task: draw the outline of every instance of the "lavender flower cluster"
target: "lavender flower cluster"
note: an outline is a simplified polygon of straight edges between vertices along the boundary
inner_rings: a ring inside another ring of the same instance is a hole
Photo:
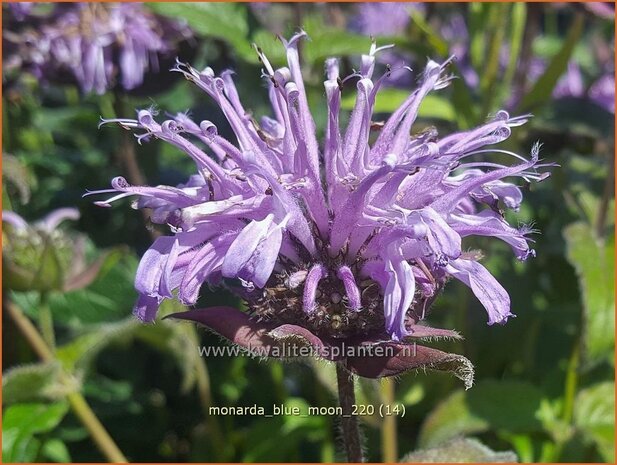
[[[26,69],[40,79],[49,80],[54,77],[60,81],[62,74],[68,72],[77,82],[83,92],[102,94],[117,83],[128,91],[141,85],[148,70],[158,70],[158,56],[174,51],[176,43],[190,37],[190,30],[182,22],[168,20],[154,15],[140,3],[101,3],[93,2],[50,5],[40,5],[48,8],[42,12],[31,4],[12,3],[8,6],[12,14],[12,20],[17,24],[6,31],[4,36],[8,58],[5,58],[5,69]]]
[[[381,127],[372,122],[374,100],[390,73],[374,79],[375,56],[382,50],[373,44],[358,73],[341,80],[337,58],[327,59],[325,87],[328,115],[323,148],[319,147],[300,68],[298,44],[305,34],[301,33],[284,42],[288,65],[275,70],[259,49],[274,117],[264,117],[258,125],[243,106],[229,70],[218,75],[210,68],[199,71],[181,62],[174,68],[208,94],[220,107],[237,138],[237,145],[220,136],[217,127],[210,121],[193,122],[186,113],[158,123],[152,110],[139,110],[136,119],[104,120],[143,132],[137,139],[161,139],[179,148],[195,161],[197,172],[183,186],[130,186],[122,176],[112,180],[112,189],[92,192],[117,194],[97,205],[108,206],[115,200],[138,195],[137,208],[151,208],[153,222],[168,225],[174,234],[158,238],[142,258],[135,281],[139,296],[134,312],[142,321],[154,321],[161,300],[176,297],[186,305],[196,305],[202,284],[219,285],[234,278],[253,318],[277,325],[294,325],[316,337],[332,339],[363,337],[399,341],[427,331],[417,324],[448,278],[453,277],[467,284],[487,310],[489,324],[504,323],[512,316],[508,293],[479,261],[479,253],[464,251],[464,240],[474,236],[493,236],[508,243],[520,261],[535,254],[528,244],[530,227],[515,228],[508,224],[501,209],[518,210],[523,195],[519,187],[505,178],[539,181],[549,174],[539,174],[539,145],[532,147],[530,160],[493,146],[509,138],[512,129],[525,123],[527,116],[513,117],[501,110],[480,127],[440,137],[434,128],[412,133],[420,105],[427,93],[445,88],[451,79],[445,63],[428,62],[418,87]],[[355,78],[358,95],[346,129],[340,130],[339,114],[343,84]],[[504,154],[516,161],[512,166],[476,159],[489,154]],[[219,322],[227,313],[212,309]],[[228,319],[241,318],[230,309]]]

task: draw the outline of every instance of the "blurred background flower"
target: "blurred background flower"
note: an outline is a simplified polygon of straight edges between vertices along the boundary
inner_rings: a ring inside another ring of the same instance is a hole
[[[139,3],[91,3],[44,4],[15,3],[8,5],[9,16],[3,37],[5,53],[4,64],[5,72],[29,71],[39,80],[61,80],[69,73],[84,93],[93,92],[101,94],[117,85],[126,90],[131,90],[142,84],[146,71],[159,71],[159,57],[171,54],[179,43],[191,37],[191,33],[184,20],[173,20],[157,17]]]

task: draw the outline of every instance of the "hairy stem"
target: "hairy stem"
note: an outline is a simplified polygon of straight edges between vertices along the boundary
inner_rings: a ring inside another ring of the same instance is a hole
[[[53,324],[53,318],[48,301],[48,294],[45,292],[40,292],[39,307],[38,313],[39,319],[39,328],[44,341],[53,353],[55,349],[55,334]]]
[[[336,366],[338,392],[340,405],[342,409],[342,416],[341,420],[343,441],[347,456],[348,462],[353,463],[363,462],[363,456],[360,432],[357,416],[353,414],[353,410],[355,402],[354,381],[352,376],[341,363],[337,363]]]
[[[94,413],[81,393],[77,392],[68,395],[67,397],[72,410],[89,432],[93,440],[100,451],[109,462],[116,463],[126,463],[127,460]],[[52,351],[34,325],[14,303],[5,301],[3,306],[6,310],[24,337],[41,360],[45,362],[53,362],[55,358]],[[64,378],[70,377],[68,373],[63,373]]]
[[[393,414],[384,416],[381,427],[382,459],[383,463],[394,463],[398,461],[397,427],[397,417]],[[381,388],[383,405],[393,406],[395,402],[395,385],[392,378],[386,378],[382,380]]]

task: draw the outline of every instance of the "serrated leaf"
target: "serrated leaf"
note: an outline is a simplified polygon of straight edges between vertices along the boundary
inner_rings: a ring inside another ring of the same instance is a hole
[[[551,98],[552,93],[559,79],[567,69],[567,66],[576,45],[580,38],[583,31],[584,19],[583,14],[579,13],[575,16],[572,26],[571,24],[568,34],[563,43],[558,53],[554,55],[543,75],[537,80],[528,93],[524,96],[518,109],[519,111],[524,112],[529,111],[544,103]]]
[[[70,393],[78,389],[78,385],[67,381],[62,375],[62,371],[59,363],[38,363],[14,368],[3,374],[2,381],[2,391],[4,404],[41,400],[59,399]]]
[[[615,406],[615,386],[613,382],[607,382],[594,385],[580,391],[577,396],[574,408],[574,423],[584,436],[595,443],[604,460],[609,463],[614,463],[615,459],[615,426],[614,422]]]
[[[586,363],[592,365],[612,355],[615,343],[614,326],[615,322],[614,308],[615,304],[614,295],[614,238],[608,238],[603,241],[598,240],[595,236],[591,226],[587,223],[579,222],[570,225],[564,229],[564,235],[567,247],[567,258],[574,267],[578,276],[582,292],[582,298],[584,310],[583,317],[583,341],[584,359]]]
[[[64,402],[57,402],[51,404],[31,403],[17,404],[10,406],[3,412],[2,453],[3,462],[30,462],[34,461],[40,447],[40,441],[33,435],[50,431],[58,425],[68,411],[68,404]]]
[[[529,432],[541,430],[541,424],[536,417],[536,413],[540,407],[542,395],[538,388],[529,383],[514,381],[502,381],[486,380],[480,382],[469,391],[457,391],[435,408],[429,415],[422,426],[419,437],[419,446],[424,447],[431,447],[462,435],[468,435],[490,430],[501,430],[509,432]]]
[[[468,438],[462,438],[450,441],[440,446],[433,448],[421,450],[410,453],[401,459],[401,463],[498,463],[517,462],[517,457],[515,453],[511,451],[505,452],[496,452],[487,447],[477,440]]]

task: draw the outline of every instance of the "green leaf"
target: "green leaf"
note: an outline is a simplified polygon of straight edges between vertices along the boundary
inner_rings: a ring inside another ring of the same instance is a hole
[[[18,404],[10,406],[3,412],[2,453],[3,462],[30,462],[34,461],[40,447],[40,441],[32,436],[36,434],[48,432],[55,428],[64,417],[68,410],[68,404],[64,402],[58,402],[50,404],[30,403]]]
[[[509,19],[510,23],[510,34],[509,59],[502,83],[501,88],[502,95],[507,95],[511,90],[511,86],[517,66],[519,56],[523,41],[523,37],[525,28],[527,11],[527,5],[522,2],[517,2],[512,4],[512,11]]]
[[[502,47],[507,24],[510,19],[507,10],[509,5],[503,4],[488,4],[489,11],[488,22],[484,26],[486,33],[487,41],[489,44],[482,68],[482,72],[480,76],[480,86],[484,102],[483,107],[483,113],[487,113],[494,110],[492,103],[496,93],[495,90],[497,83],[500,64],[500,54]]]
[[[71,458],[68,450],[65,444],[61,440],[57,439],[50,439],[45,442],[42,447],[41,451],[44,456],[54,462],[63,463],[67,463],[71,462]]]
[[[218,3],[199,2],[191,3],[159,2],[148,4],[156,13],[176,19],[184,19],[195,32],[203,36],[221,39],[227,42],[239,51],[243,57],[254,57],[253,62],[258,62],[255,54],[249,55],[250,47],[248,40],[248,27],[246,6],[238,3],[216,2]]]
[[[294,453],[304,442],[308,441],[316,443],[323,440],[328,431],[327,416],[313,415],[307,415],[309,405],[304,399],[291,397],[287,399],[284,405],[288,409],[295,407],[300,409],[301,415],[278,415],[271,418],[261,418],[257,421],[252,423],[251,428],[246,437],[246,451],[243,457],[243,462],[262,462],[266,461],[277,462],[285,461],[289,456],[294,457]],[[266,408],[266,413],[272,413],[271,409]],[[285,440],[281,441],[282,436]]]
[[[56,352],[57,359],[61,362],[63,367],[70,372],[77,370],[84,370],[92,359],[101,351],[106,347],[120,339],[126,338],[138,329],[140,325],[132,316],[127,319],[116,323],[101,324],[77,337],[70,342],[58,348]]]
[[[473,2],[468,5],[468,22],[470,41],[470,45],[469,49],[472,64],[475,69],[480,69],[483,65],[486,55],[485,50],[486,46],[485,33],[485,28],[489,11],[492,5],[478,2]]]
[[[544,73],[536,82],[531,89],[523,98],[519,107],[518,111],[528,111],[533,109],[549,100],[554,89],[559,79],[566,70],[568,63],[576,45],[583,31],[584,19],[583,14],[579,13],[575,17],[574,22],[571,26],[562,46],[558,53],[553,57]]]
[[[38,400],[59,399],[72,392],[76,391],[79,387],[77,383],[72,383],[62,376],[62,371],[59,363],[38,363],[14,368],[3,374],[2,381],[2,385],[3,403],[8,404]]]
[[[490,430],[501,430],[509,432],[528,432],[541,430],[541,424],[535,415],[540,406],[542,395],[538,388],[529,383],[514,381],[502,381],[486,380],[478,383],[471,389],[467,391],[457,391],[435,408],[429,415],[422,426],[419,437],[419,446],[424,447],[431,447],[461,435],[468,435]]]
[[[135,337],[166,355],[171,355],[176,362],[182,374],[181,392],[186,392],[192,388],[196,380],[196,365],[206,363],[199,355],[198,349],[200,342],[195,325],[187,325],[169,324],[165,322],[157,325],[140,325],[135,333]],[[187,310],[180,303],[174,300],[165,300],[158,311],[161,318],[167,314]]]
[[[304,62],[309,64],[322,66],[322,61],[329,57],[335,56],[356,55],[368,53],[371,43],[370,38],[350,33],[346,31],[325,25],[322,17],[318,16],[307,16],[304,21],[304,29],[308,35],[309,43],[302,49]]]
[[[600,453],[606,462],[610,463],[614,463],[615,459],[615,427],[614,423],[615,403],[615,387],[614,382],[607,382],[594,385],[579,392],[576,400],[574,412],[574,422],[577,427],[587,439],[595,443]]]
[[[268,31],[261,28],[260,30],[256,31],[252,37],[252,42],[258,46],[266,56],[273,66],[279,66],[286,65],[286,54],[285,49],[280,40],[275,35]],[[255,51],[251,50],[250,52],[252,56],[256,56]]]
[[[517,462],[517,457],[515,453],[510,451],[506,452],[495,452],[477,440],[466,438],[459,438],[434,448],[421,450],[410,453],[403,458],[400,462],[405,463],[492,463]]]
[[[418,116],[422,118],[440,119],[448,121],[455,121],[456,117],[455,111],[450,102],[443,97],[436,95],[428,95],[423,99],[418,112]],[[385,88],[378,93],[376,97],[374,111],[376,113],[391,113],[397,109],[409,96],[411,92],[400,89],[390,88]],[[356,97],[355,93],[348,93],[343,98],[341,102],[342,109],[352,110],[354,106]]]
[[[567,258],[574,267],[578,276],[582,292],[583,310],[583,327],[582,332],[585,363],[592,365],[613,355],[615,340],[614,328],[615,320],[614,308],[615,304],[614,295],[614,238],[608,238],[602,241],[596,238],[591,226],[583,222],[578,222],[568,226],[563,230],[567,248]]]
[[[417,11],[411,11],[411,18],[414,24],[426,37],[427,42],[428,42],[433,50],[440,56],[445,57],[449,52],[449,47],[446,41],[442,39],[440,34],[433,30],[425,19],[423,14]]]

